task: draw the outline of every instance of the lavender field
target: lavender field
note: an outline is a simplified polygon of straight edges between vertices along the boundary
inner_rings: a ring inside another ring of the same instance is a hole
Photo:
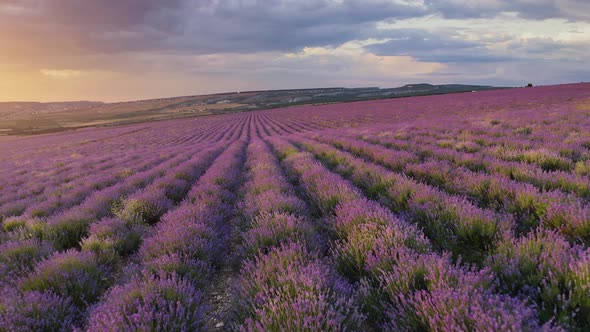
[[[590,83],[314,106],[304,106],[77,131],[15,139],[0,144],[0,331],[492,331],[590,331]]]

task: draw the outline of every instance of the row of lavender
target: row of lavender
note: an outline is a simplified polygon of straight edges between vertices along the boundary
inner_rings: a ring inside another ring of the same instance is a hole
[[[484,173],[479,169],[452,169],[431,161],[424,162],[424,156],[414,156],[410,153],[401,153],[340,136],[335,133],[313,135],[316,140],[327,142],[376,163],[406,174],[395,174],[377,166],[337,152],[332,148],[301,138],[295,138],[299,145],[315,152],[320,159],[364,189],[366,195],[387,205],[395,212],[417,224],[424,230],[437,252],[451,251],[454,261],[472,262],[480,266],[480,272],[485,270],[489,281],[496,284],[494,294],[509,295],[530,306],[530,314],[546,324],[571,328],[585,328],[588,324],[590,280],[588,270],[588,218],[583,185],[588,185],[581,176],[575,180],[583,186],[559,183],[564,192],[556,191],[554,187],[531,181],[534,186],[519,182],[517,178],[495,178]],[[546,179],[564,175],[546,166],[564,161],[569,157],[560,156],[557,162],[538,163],[548,169],[534,172]],[[577,143],[567,143],[580,153],[568,153],[579,160],[586,160],[582,136]],[[411,179],[405,175],[441,189],[440,191]],[[437,173],[457,172],[438,179]],[[408,136],[405,143],[410,147],[414,137]],[[570,191],[579,197],[567,195]],[[373,135],[373,139],[383,136]]]
[[[497,281],[506,292],[531,300],[539,306],[544,320],[553,319],[568,327],[588,328],[590,288],[588,257],[588,247],[590,236],[590,210],[587,204],[589,182],[585,168],[588,162],[588,137],[583,135],[588,119],[574,119],[575,123],[567,121],[572,129],[561,138],[565,144],[548,142],[537,137],[530,142],[523,138],[527,132],[517,135],[505,131],[499,134],[503,150],[485,148],[495,144],[492,139],[479,140],[468,133],[467,138],[478,143],[465,148],[465,138],[457,134],[465,129],[442,130],[432,125],[418,130],[421,134],[393,131],[382,132],[365,130],[359,138],[375,145],[348,138],[317,138],[357,155],[380,164],[456,195],[465,196],[477,205],[510,214],[515,217],[517,229],[526,231],[540,227],[547,230],[556,230],[559,234],[540,230],[525,237],[513,237],[493,242],[490,256],[485,263],[495,269]],[[519,154],[509,153],[504,147],[520,143]],[[541,137],[547,128],[533,126],[531,131]],[[564,120],[556,128],[564,125]]]
[[[409,176],[414,179],[442,189],[451,194],[465,197],[480,207],[490,209],[501,213],[508,214],[515,218],[519,232],[526,232],[539,226],[558,230],[572,242],[582,244],[587,246],[590,242],[590,208],[585,197],[581,197],[555,189],[540,188],[499,173],[492,172],[476,171],[457,165],[453,165],[446,161],[428,159],[422,162],[410,152],[406,151],[391,150],[382,146],[352,139],[325,135],[317,139],[375,163],[382,165],[394,171],[406,174],[397,177]],[[585,187],[588,188],[588,179],[585,179]]]
[[[117,144],[109,147],[103,140],[84,142],[74,146],[58,147],[53,147],[42,152],[13,160],[8,159],[4,168],[6,172],[0,185],[0,192],[2,196],[2,203],[12,202],[29,198],[33,196],[49,197],[53,196],[58,197],[65,191],[74,188],[78,188],[79,182],[92,183],[100,180],[92,177],[113,177],[113,173],[122,172],[123,176],[133,170],[134,163],[141,163],[146,156],[166,155],[171,150],[179,150],[185,143],[188,147],[195,144],[189,142],[170,144],[165,144],[161,142],[155,146],[144,141],[145,130],[124,136],[119,136],[108,138]],[[235,121],[236,123],[225,123],[221,129],[213,127],[199,132],[198,127],[193,129],[198,131],[201,136],[209,138],[207,142],[217,142],[234,133],[236,128],[243,121]],[[155,135],[153,131],[149,131],[150,136],[156,136],[165,141],[166,133],[159,133]],[[107,165],[101,165],[100,160],[108,159]]]
[[[274,141],[288,168],[300,178],[302,187],[317,207],[320,215],[326,218],[328,231],[335,240],[328,253],[340,273],[355,285],[357,305],[364,315],[366,324],[377,330],[511,330],[538,329],[535,309],[527,307],[525,300],[499,294],[492,271],[486,268],[478,270],[454,264],[450,256],[433,250],[437,247],[430,242],[418,228],[404,218],[396,216],[376,202],[367,200],[359,190],[350,183],[330,172],[305,152],[298,152],[295,147],[284,142]]]
[[[244,155],[244,143],[239,141],[233,144],[213,163],[209,169],[191,189],[186,198],[177,208],[164,215],[153,231],[144,240],[138,252],[137,263],[130,275],[129,280],[114,287],[103,297],[102,301],[91,309],[87,330],[92,331],[114,330],[119,331],[133,330],[184,331],[200,330],[206,327],[205,313],[208,309],[205,299],[204,289],[207,284],[211,282],[216,265],[227,252],[228,230],[227,220],[232,212],[232,204],[235,197],[233,190],[239,182],[241,175],[240,170]]]
[[[566,144],[558,144],[542,141],[537,143],[542,147],[536,147],[528,144],[523,147],[514,148],[507,146],[523,140],[520,136],[502,136],[506,142],[495,142],[469,133],[469,138],[450,140],[446,138],[418,136],[414,137],[406,136],[401,140],[397,134],[386,131],[367,135],[360,135],[361,139],[373,143],[387,146],[394,149],[404,151],[412,151],[414,158],[427,159],[436,159],[451,162],[456,166],[463,166],[471,169],[495,173],[511,177],[517,180],[530,183],[540,188],[557,189],[573,193],[585,198],[589,198],[590,192],[587,181],[590,141],[588,137],[580,137]],[[563,137],[555,140],[563,141]]]
[[[231,309],[232,329],[249,331],[290,330],[341,330],[347,328],[360,328],[361,316],[352,301],[353,290],[350,284],[336,273],[335,266],[322,257],[327,241],[321,222],[313,221],[310,208],[298,197],[292,185],[284,175],[280,165],[264,141],[256,137],[248,147],[247,176],[239,206],[243,219],[240,245],[237,254],[242,261],[240,270],[231,294],[236,300]],[[256,128],[264,129],[264,124]]]
[[[412,141],[421,146],[427,144],[422,133],[438,136],[436,143],[444,147],[452,143],[459,151],[460,156],[470,156],[469,150],[477,147],[479,141],[484,148],[493,143],[487,141],[490,137],[505,143],[502,137],[520,135],[519,139],[527,139],[527,145],[514,146],[514,151],[507,151],[505,147],[493,145],[488,148],[493,154],[541,164],[546,169],[567,169],[573,167],[585,175],[586,169],[584,151],[579,150],[588,138],[579,130],[588,124],[581,111],[570,110],[572,102],[566,103],[572,97],[567,94],[580,93],[572,88],[565,87],[544,92],[543,96],[550,104],[544,109],[534,111],[535,125],[523,126],[513,122],[493,120],[504,115],[498,112],[482,115],[462,109],[454,112],[462,116],[461,121],[453,114],[445,113],[457,98],[446,96],[413,99],[411,103],[401,101],[360,103],[311,108],[307,107],[260,113],[267,123],[265,135],[270,135],[315,130],[324,127],[356,126],[366,122],[388,123],[393,118],[403,119],[416,112],[430,121],[424,129],[417,125],[419,121],[412,122],[418,133],[411,135]],[[213,137],[206,132],[219,132],[226,128],[239,125],[244,115],[226,115],[216,120],[210,118],[159,123],[122,128],[108,129],[110,137],[97,130],[80,133],[49,136],[46,141],[60,144],[47,146],[34,139],[29,140],[41,146],[35,149],[27,148],[26,141],[0,145],[3,152],[2,168],[6,172],[0,180],[0,192],[8,199],[17,191],[21,197],[31,193],[59,194],[59,190],[46,191],[39,184],[62,173],[67,177],[83,175],[80,168],[67,167],[77,160],[104,153],[118,156],[119,150],[134,150],[152,146],[191,144]],[[493,103],[498,109],[504,103],[522,103],[531,93],[523,91],[512,93],[499,91],[480,94],[476,97],[462,94],[460,101],[475,108]],[[519,167],[511,164],[509,171],[524,178],[531,177],[542,177],[535,181],[544,186],[551,184],[556,176],[564,178],[562,186],[571,190],[589,192],[582,180],[563,173],[545,176],[537,169],[521,169],[528,163],[524,163]],[[554,155],[553,150],[576,158],[570,162],[559,155]],[[525,153],[519,150],[529,146],[546,147]],[[529,110],[514,110],[514,114],[526,113],[530,121]],[[562,104],[568,106],[564,112],[554,108]],[[552,148],[553,142],[563,142],[562,147]],[[566,119],[561,119],[561,114],[566,111],[570,113]],[[480,137],[482,132],[491,132],[485,137]],[[435,121],[440,125],[435,128],[431,125]],[[432,153],[425,150],[421,155]],[[394,135],[405,134],[395,131]],[[34,187],[26,188],[30,183]]]
[[[587,210],[577,211],[583,214],[576,219],[561,216],[561,228],[547,222],[544,228],[552,229],[557,228],[561,236],[551,231],[540,230],[520,238],[515,237],[512,230],[517,229],[508,215],[499,214],[495,217],[492,211],[480,210],[466,201],[434,191],[427,186],[418,184],[403,176],[397,175],[329,147],[299,139],[301,143],[338,172],[348,177],[370,196],[389,204],[392,210],[407,216],[422,227],[437,249],[449,251],[468,262],[484,264],[496,273],[496,280],[503,292],[515,295],[537,303],[542,321],[556,320],[566,326],[587,325],[586,317],[589,310],[588,296],[589,286],[587,241],[577,245],[580,236],[568,236],[567,230],[574,230],[576,235],[586,231],[581,223],[587,223]],[[526,199],[514,203],[527,204]]]
[[[235,301],[231,309],[231,316],[235,329],[252,331],[305,330],[340,330],[346,326],[344,320],[351,320],[352,325],[356,319],[356,313],[349,298],[352,293],[351,288],[346,282],[337,276],[333,267],[321,258],[319,250],[323,244],[319,226],[312,223],[307,205],[296,196],[292,187],[283,174],[276,160],[264,142],[257,139],[249,145],[247,167],[248,173],[240,206],[243,217],[242,232],[238,253],[243,260],[236,284],[231,294]]]
[[[223,194],[222,190],[231,183],[224,184],[240,159],[240,144],[235,143],[228,149],[223,144],[196,146],[167,161],[163,168],[155,170],[134,182],[117,184],[107,195],[99,195],[92,200],[93,204],[86,204],[70,212],[79,218],[64,218],[64,214],[58,215],[54,220],[60,220],[58,236],[45,236],[46,232],[37,233],[30,239],[29,219],[18,225],[16,218],[9,218],[10,229],[2,246],[0,261],[2,269],[2,288],[8,293],[0,306],[0,330],[67,330],[86,325],[91,330],[104,330],[104,318],[111,322],[112,312],[107,317],[101,316],[102,308],[111,309],[110,299],[125,301],[121,293],[128,289],[130,297],[119,308],[122,324],[139,329],[150,325],[153,318],[160,315],[159,304],[166,300],[157,295],[168,294],[177,290],[194,312],[185,312],[186,315],[201,315],[204,308],[194,306],[199,299],[195,286],[181,276],[183,271],[195,277],[206,274],[205,263],[214,261],[211,244],[223,233],[216,225],[208,224],[200,217],[223,221],[226,206],[217,202]],[[239,127],[226,136],[230,143],[243,135],[246,121],[242,121]],[[153,316],[130,317],[151,305]],[[93,305],[111,285],[115,285],[103,301],[110,304]],[[49,234],[56,234],[51,220],[38,222],[49,227]],[[74,246],[78,241],[80,250],[53,251]],[[194,223],[194,218],[206,224],[196,224],[191,235],[189,225]],[[144,298],[135,297],[139,287],[144,290]],[[181,233],[187,236],[185,243],[179,243]],[[200,245],[204,248],[200,255],[194,249]],[[202,257],[203,263],[189,258],[194,256]],[[210,244],[203,243],[199,238],[209,238]],[[191,184],[204,173],[201,179],[191,188]],[[165,214],[181,200],[179,207]],[[111,324],[110,329],[124,329]],[[183,324],[181,319],[170,324]],[[147,302],[143,308],[138,301]]]
[[[184,149],[191,149],[194,144],[193,137],[200,137],[204,144],[229,140],[246,121],[247,115],[231,118],[200,130],[202,125],[187,128],[188,124],[176,123],[168,125],[177,129],[155,133],[153,128],[131,131],[127,130],[113,137],[90,140],[44,149],[22,158],[8,158],[5,162],[4,172],[0,186],[0,220],[13,216],[46,217],[80,203],[90,194],[118,183],[135,173],[144,171],[154,167],[160,162],[169,158],[175,153]],[[182,133],[188,130],[199,134],[184,135],[179,138],[172,135],[171,131]],[[107,142],[112,142],[115,146],[110,146]],[[148,142],[142,142],[148,137]]]
[[[118,214],[100,219],[100,215],[89,216],[88,220],[72,221],[72,227],[85,230],[79,237],[72,234],[71,244],[79,241],[81,250],[55,251],[58,246],[55,242],[37,238],[8,240],[2,247],[3,287],[17,290],[5,298],[4,307],[12,309],[2,313],[3,323],[16,330],[38,328],[66,330],[73,324],[83,319],[86,307],[94,302],[109,285],[116,281],[114,277],[127,263],[125,258],[134,253],[146,234],[148,225],[158,220],[159,216],[172,206],[177,198],[187,191],[193,179],[203,172],[209,160],[219,153],[219,148],[206,150],[185,162],[171,169],[168,174],[124,200]],[[37,305],[30,299],[38,299],[42,303]]]
[[[136,151],[128,151],[130,157],[125,159],[113,158],[113,153],[105,151],[112,159],[107,166],[95,169],[86,164],[67,163],[67,170],[59,173],[69,173],[63,177],[58,174],[52,174],[36,181],[34,177],[23,186],[21,178],[17,177],[12,185],[3,188],[3,201],[0,208],[0,219],[20,215],[21,219],[29,217],[50,217],[70,208],[78,205],[90,196],[105,191],[112,191],[123,182],[128,182],[135,178],[142,178],[143,174],[151,172],[157,167],[162,167],[161,163],[180,153],[186,153],[198,149],[199,145],[187,145],[165,146],[157,148],[143,148]],[[221,131],[216,131],[212,129],[203,134],[210,136],[213,143],[231,139],[238,131],[239,126],[243,125],[243,121],[228,126]],[[84,150],[85,154],[101,154],[92,150]],[[35,172],[45,173],[42,169],[38,170],[34,164],[32,168]]]
[[[539,123],[549,123],[543,129],[554,128],[563,134],[571,133],[570,127],[587,121],[584,106],[576,106],[586,98],[590,98],[588,84],[579,84],[520,90],[501,90],[472,94],[448,95],[328,105],[319,107],[305,106],[257,113],[278,123],[289,124],[290,129],[298,131],[302,127],[312,130],[328,127],[338,128],[356,126],[362,123],[407,123],[411,126],[434,120],[449,123],[451,128],[455,127],[467,118],[489,123],[501,123],[501,126],[518,128],[526,126],[533,120]],[[115,146],[124,147],[131,145],[141,146],[150,145],[193,143],[201,141],[199,131],[208,128],[223,126],[232,121],[242,121],[243,114],[233,114],[220,116],[159,122],[114,128],[89,130],[46,136],[0,144],[0,152],[8,160],[14,160],[35,154],[44,153],[50,157],[55,151],[66,150],[97,142],[102,146]],[[4,160],[0,160],[0,166],[4,167]],[[523,115],[515,119],[513,115]],[[299,126],[290,126],[295,123]]]
[[[183,331],[198,330],[208,327],[204,316],[208,309],[204,288],[213,278],[215,269],[223,256],[227,254],[228,228],[227,220],[232,216],[232,207],[235,197],[233,193],[241,178],[241,166],[244,156],[244,138],[248,129],[244,127],[248,121],[243,123],[235,138],[240,140],[231,144],[213,163],[207,171],[191,189],[186,197],[178,207],[165,214],[151,232],[146,235],[135,259],[135,264],[129,270],[127,280],[115,286],[103,297],[102,301],[91,309],[87,327],[87,331],[122,330],[178,330]]]
[[[450,97],[425,98],[388,104],[423,107],[418,114],[425,119],[410,120],[410,112],[388,112],[385,102],[325,106],[326,114],[314,115],[306,108],[225,116],[202,127],[194,123],[167,122],[133,129],[111,129],[113,136],[98,134],[87,142],[63,143],[58,149],[24,149],[1,163],[23,168],[22,174],[11,168],[0,184],[3,212],[0,239],[0,280],[5,297],[0,301],[0,330],[194,330],[215,328],[211,318],[224,309],[211,296],[230,261],[239,263],[229,295],[229,330],[532,330],[587,329],[590,324],[590,266],[587,176],[582,167],[588,160],[583,109],[558,108],[566,94],[554,93],[539,99],[554,102],[538,115],[504,91],[490,95],[514,101],[520,109],[514,113],[535,116],[531,128],[521,122],[508,123],[496,109],[473,115],[465,105],[482,105],[474,96],[463,96],[464,107],[445,119],[430,103],[434,100],[451,102]],[[53,153],[64,166],[57,172],[40,161]],[[110,159],[98,156],[100,147],[108,156],[138,148],[146,138],[145,149]],[[68,157],[77,153],[90,158],[70,163]],[[131,164],[138,173],[117,172]],[[6,205],[23,200],[20,208],[5,209]],[[576,128],[579,134],[571,136],[564,128]],[[551,144],[551,140],[568,138],[563,144]],[[4,197],[21,188],[18,195]],[[319,132],[320,128],[340,128]]]

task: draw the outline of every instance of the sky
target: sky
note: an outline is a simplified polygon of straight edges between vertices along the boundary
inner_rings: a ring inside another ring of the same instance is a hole
[[[445,1],[425,0],[152,0],[0,0],[0,101],[53,101],[76,100],[117,101],[247,90],[322,87],[395,87],[410,83],[457,83],[511,86],[557,84],[590,80],[590,0],[513,0]]]

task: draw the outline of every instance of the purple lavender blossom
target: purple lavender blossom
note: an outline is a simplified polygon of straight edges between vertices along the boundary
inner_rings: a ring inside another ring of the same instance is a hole
[[[19,281],[19,289],[26,293],[28,291],[53,292],[65,298],[71,298],[73,303],[79,307],[83,307],[98,299],[103,290],[108,286],[108,270],[97,263],[95,255],[89,252],[80,252],[73,250],[60,253],[56,253],[45,260],[37,264],[32,274]]]
[[[14,240],[5,242],[0,245],[0,281],[11,276],[15,277],[20,273],[26,272],[34,266],[36,262],[46,257],[51,253],[53,249],[50,243],[43,241],[39,241],[30,239],[32,240]]]
[[[260,252],[264,253],[273,248],[292,241],[293,242],[305,243],[310,250],[319,247],[316,231],[309,221],[304,218],[285,213],[263,213],[252,220],[249,230],[243,233],[242,237],[243,241],[241,246],[245,256],[252,257]]]
[[[63,297],[50,292],[29,291],[22,294],[18,294],[14,292],[5,292],[0,300],[0,328],[4,331],[71,331],[78,316],[77,310],[68,297]]]
[[[352,296],[353,288],[336,274],[313,253],[309,253],[302,244],[291,243],[271,250],[269,254],[248,262],[244,266],[238,283],[235,290],[235,296],[240,301],[235,312],[236,320],[243,323],[239,329],[247,331],[274,330],[325,330],[334,331],[346,329],[359,329],[363,317],[357,312]]]
[[[89,320],[88,331],[103,331],[107,330],[120,331],[132,330],[143,331],[149,330],[156,331],[192,331],[201,330],[205,327],[204,316],[206,308],[203,304],[203,294],[192,286],[189,282],[172,276],[162,278],[153,277],[143,280],[135,279],[126,284],[116,286],[108,292],[106,300],[92,309]]]

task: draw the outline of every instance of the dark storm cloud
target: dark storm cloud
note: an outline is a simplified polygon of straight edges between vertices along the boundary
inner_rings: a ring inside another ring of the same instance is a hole
[[[174,52],[210,53],[225,52],[242,53],[273,50],[282,51],[292,51],[307,46],[334,46],[361,37],[368,37],[378,21],[423,16],[427,11],[416,6],[395,4],[389,1],[344,1],[340,3],[332,1],[202,1],[181,0],[167,1],[152,0],[98,1],[57,0],[34,1],[30,0],[12,1],[7,5],[25,10],[4,14],[0,6],[0,28],[41,44],[49,42],[43,35],[49,31],[53,32],[49,39],[60,47],[76,44],[67,51],[116,52],[151,50],[164,50]]]
[[[375,29],[375,24],[380,21],[421,16],[426,13],[422,8],[409,5],[401,5],[388,1],[345,1],[338,3],[331,1],[300,1],[216,1],[207,3],[189,2],[185,4],[190,17],[185,17],[184,33],[178,37],[178,45],[197,53],[235,52],[240,53],[263,51],[294,51],[307,46],[336,46],[351,40],[362,38],[368,38]]]
[[[495,63],[511,61],[525,61],[549,59],[575,60],[586,59],[590,51],[589,43],[572,41],[566,42],[547,37],[543,38],[522,38],[498,35],[491,37],[481,38],[475,41],[466,39],[459,31],[448,30],[437,32],[415,29],[382,29],[381,36],[391,40],[384,42],[375,43],[365,46],[367,50],[377,55],[390,56],[409,55],[420,61],[454,64],[467,63]],[[495,47],[499,44],[504,45],[500,48]]]
[[[181,0],[126,0],[122,1],[112,0],[90,1],[64,0],[9,0],[10,2],[0,4],[0,37],[3,33],[17,42],[12,48],[19,48],[19,40],[27,41],[26,47],[37,45],[39,49],[57,54],[62,50],[64,54],[81,53],[107,53],[160,48],[165,45],[165,40],[182,32],[183,17],[181,12],[185,2]],[[26,49],[23,52],[30,52],[36,50]]]
[[[164,31],[169,31],[173,30],[175,17],[166,15],[182,8],[182,0],[126,0],[122,1],[118,0],[85,1],[73,0],[43,0],[36,3],[36,8],[40,16],[49,18],[53,21],[66,25],[73,25],[84,28],[87,27],[108,30],[112,29],[117,30],[126,30],[143,25],[148,24],[155,29],[160,29]]]
[[[492,0],[472,1],[450,0],[445,1],[435,0],[426,0],[425,4],[432,13],[436,13],[448,18],[455,18],[459,19],[472,18],[491,18],[503,13],[511,12],[516,13],[519,17],[527,19],[540,20],[552,18],[561,18],[576,21],[590,21],[590,2],[586,0]]]
[[[379,38],[381,31],[375,27],[378,22],[434,15],[459,18],[492,17],[502,12],[517,12],[520,16],[533,19],[560,17],[570,19],[583,18],[582,9],[590,9],[585,0],[540,0],[530,1],[485,0],[476,2],[450,1],[401,2],[381,0],[345,0],[341,1],[319,0],[265,0],[259,1],[235,0],[231,1],[213,0],[113,0],[91,1],[67,0],[6,0],[0,7],[0,36],[5,32],[55,53],[112,53],[134,51],[158,51],[202,54],[225,53],[250,53],[264,51],[295,51],[307,46],[337,46],[356,39]],[[437,46],[435,42],[426,43],[417,38],[369,48],[382,54],[385,49],[405,47],[407,49]],[[446,48],[453,46],[463,49],[475,47],[464,42],[447,40],[439,46]],[[36,51],[33,49],[23,49],[23,53]],[[18,42],[14,46],[18,52]]]
[[[420,61],[446,63],[489,63],[514,60],[514,58],[503,55],[495,54],[488,49],[484,43],[480,42],[467,41],[459,37],[441,33],[433,33],[422,30],[400,29],[390,29],[382,35],[391,37],[390,41],[368,45],[364,48],[377,55],[390,56],[410,55]]]

